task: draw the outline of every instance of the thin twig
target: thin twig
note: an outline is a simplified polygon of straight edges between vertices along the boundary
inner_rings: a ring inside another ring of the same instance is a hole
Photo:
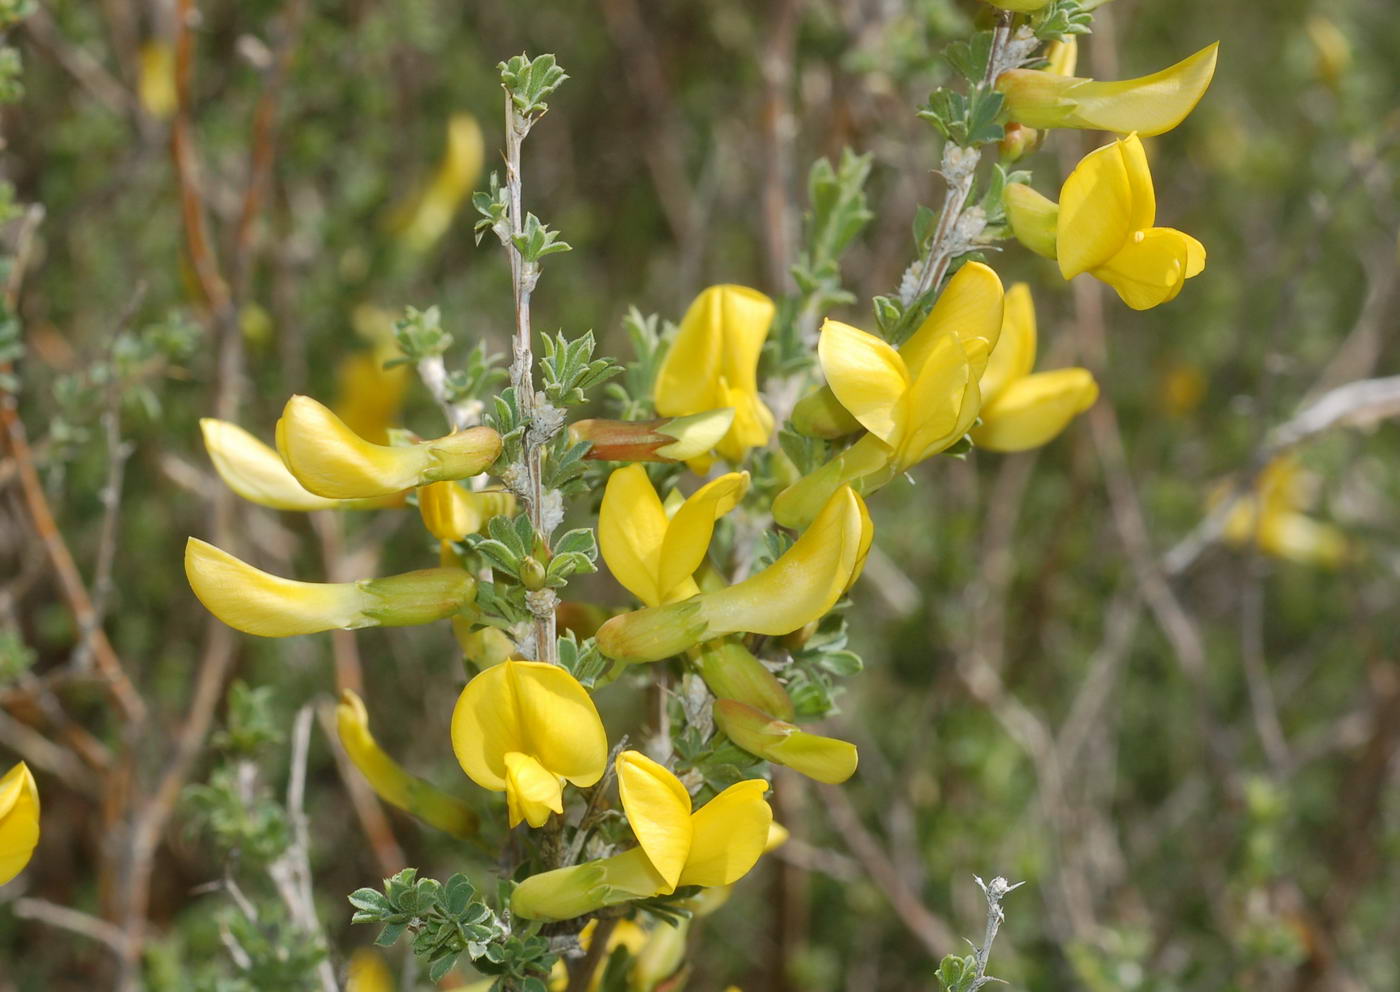
[[[119,955],[123,952],[125,937],[120,928],[99,918],[37,898],[22,897],[14,901],[13,908],[14,914],[21,918],[34,920],[85,937],[102,944]]]

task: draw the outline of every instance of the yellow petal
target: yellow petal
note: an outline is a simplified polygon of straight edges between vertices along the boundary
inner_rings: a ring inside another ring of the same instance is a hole
[[[819,344],[819,353],[823,372],[832,391],[843,407],[872,434],[889,443],[899,428],[900,400],[909,386],[910,375],[905,362],[894,348],[879,338],[845,323],[828,319],[823,323]]]
[[[563,813],[562,780],[549,772],[532,756],[512,751],[504,755],[509,827],[514,827],[523,819],[532,827],[540,827],[547,821],[551,812]]]
[[[865,531],[861,498],[847,486],[835,492],[807,530],[770,566],[748,579],[726,589],[699,597],[701,618],[707,623],[710,637],[741,631],[774,635],[787,634],[824,615],[842,595],[860,561]]]
[[[1110,82],[1079,80],[1063,96],[1072,106],[1069,122],[1060,126],[1079,127],[1152,136],[1174,129],[1195,107],[1210,85],[1216,66],[1219,42],[1212,44],[1174,65],[1153,74],[1133,79]],[[1035,121],[1021,121],[1034,126]]]
[[[356,434],[323,405],[306,396],[293,396],[287,403],[277,425],[277,447],[292,475],[310,492],[333,498],[364,498],[400,492],[428,482],[467,478],[484,470],[499,454],[501,442],[495,431],[484,427],[469,428],[431,441],[397,448],[370,443]]]
[[[647,606],[661,605],[663,591],[660,586],[661,551],[669,525],[667,516],[644,468],[639,465],[630,465],[613,471],[608,479],[599,513],[598,538],[601,554],[614,578]]]
[[[389,429],[395,426],[401,410],[408,383],[408,366],[384,368],[385,362],[397,355],[397,347],[390,346],[356,352],[341,359],[336,371],[337,391],[335,414],[358,436],[378,444],[387,444]]]
[[[667,526],[659,557],[658,587],[662,601],[673,601],[676,588],[688,582],[704,560],[717,519],[731,511],[741,501],[749,486],[748,472],[724,474],[701,487],[679,507]],[[694,589],[687,589],[688,594],[693,594]]]
[[[673,891],[685,866],[692,842],[691,801],[688,792],[676,776],[663,766],[637,751],[629,750],[618,755],[616,765],[619,793],[629,824],[655,870],[665,882],[665,892]]]
[[[763,852],[772,818],[772,809],[763,798],[769,786],[764,779],[752,779],[730,786],[695,812],[691,818],[692,840],[689,854],[679,880],[679,885],[722,886],[732,884],[748,873]]]
[[[276,451],[236,424],[212,418],[201,418],[200,425],[204,443],[217,472],[227,485],[242,498],[259,505],[282,510],[306,511],[343,507],[345,502],[316,495],[306,490],[291,474]]]
[[[358,948],[352,955],[349,963],[346,992],[395,992],[396,984],[381,954],[370,948]]]
[[[1057,258],[1057,231],[1060,209],[1058,204],[1031,188],[1028,184],[1018,182],[1007,185],[1003,192],[1003,203],[1012,233],[1019,242],[1037,254],[1050,259]]]
[[[947,336],[937,341],[903,401],[906,408],[907,431],[897,439],[896,468],[902,471],[957,442],[976,415],[975,405],[969,409],[969,391],[977,388],[965,350],[956,336]]]
[[[1001,334],[980,379],[984,419],[986,409],[1009,383],[1030,374],[1034,366],[1037,342],[1034,306],[1028,284],[1016,282],[1007,290]]]
[[[732,699],[717,699],[714,705],[714,717],[719,728],[740,747],[760,757],[789,767],[816,780],[831,784],[843,783],[855,772],[858,761],[857,748],[849,742],[808,733],[790,723],[776,719],[766,713]]]
[[[26,764],[21,762],[11,768],[0,781],[0,885],[7,883],[20,873],[31,859],[40,835],[40,802],[36,783]]]
[[[593,702],[581,684],[562,667],[530,661],[505,661],[480,673],[469,682],[460,695],[452,716],[453,749],[465,773],[477,784],[496,792],[506,790],[506,754],[516,752],[533,757],[549,772],[584,787],[594,784],[604,773],[607,756],[606,734]]]
[[[351,690],[344,688],[336,711],[338,735],[347,755],[381,799],[454,836],[465,838],[475,835],[478,824],[476,814],[465,804],[405,770],[381,748],[369,730],[367,710],[361,698]]]
[[[1313,564],[1331,568],[1340,565],[1346,558],[1349,551],[1349,543],[1343,533],[1335,527],[1296,512],[1266,513],[1259,530],[1258,542],[1261,549],[1270,554],[1304,564]]]
[[[1045,67],[1045,71],[1059,76],[1072,77],[1076,69],[1078,56],[1077,35],[1068,35],[1047,45],[1044,54],[1049,64]]]
[[[370,602],[356,583],[309,583],[286,579],[266,573],[199,539],[190,538],[186,545],[185,570],[190,586],[207,609],[226,624],[243,632],[268,637],[283,637],[335,629],[355,629],[375,625],[363,612]]]
[[[770,825],[764,848],[766,854],[784,845],[790,837],[790,831],[774,820]]]
[[[1042,445],[1059,435],[1072,419],[1095,402],[1099,391],[1091,373],[1083,368],[1070,368],[1029,375],[1013,381],[991,402],[983,405],[981,414],[983,423],[972,431],[974,443],[981,447],[1000,452],[1022,451]]]
[[[1062,188],[1057,227],[1057,254],[1062,275],[1067,279],[1105,264],[1123,249],[1135,233],[1151,227],[1155,217],[1155,202],[1151,178],[1142,146],[1135,134],[1090,152],[1073,170]]]
[[[1134,309],[1145,310],[1174,299],[1180,292],[1193,261],[1198,264],[1197,273],[1204,264],[1204,250],[1198,241],[1172,228],[1153,228],[1137,233],[1123,248],[1103,265],[1091,270],[1094,276],[1113,287],[1125,304]]]
[[[951,277],[925,320],[900,349],[911,379],[917,378],[944,334],[955,334],[974,359],[973,376],[980,375],[987,357],[998,341],[1003,321],[1003,286],[997,274],[985,264],[973,261],[965,264]]]

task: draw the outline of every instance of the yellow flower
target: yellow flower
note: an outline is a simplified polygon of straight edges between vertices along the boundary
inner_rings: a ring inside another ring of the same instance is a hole
[[[787,551],[768,567],[736,585],[696,595],[682,602],[648,608],[612,618],[600,627],[596,636],[599,648],[608,657],[627,662],[655,661],[681,652],[695,644],[741,631],[783,636],[826,614],[859,575],[873,536],[873,527],[863,501],[849,486],[835,491],[810,526]]]
[[[293,396],[286,405],[276,428],[276,446],[290,472],[306,489],[319,495],[339,499],[364,498],[394,494],[431,482],[466,478],[480,473],[496,459],[502,445],[499,435],[488,427],[473,427],[437,439],[398,448],[375,444],[360,437],[326,407],[307,396]]]
[[[152,117],[162,121],[169,118],[176,109],[178,97],[175,74],[175,55],[173,46],[165,40],[151,39],[141,45],[138,56],[138,96],[141,106]]]
[[[371,948],[361,948],[354,950],[348,966],[346,992],[395,992],[396,985],[382,954]]]
[[[21,762],[9,770],[0,781],[0,885],[7,883],[20,873],[30,860],[40,835],[40,806],[37,785],[26,764]]]
[[[185,570],[190,586],[206,608],[223,622],[243,632],[268,637],[284,637],[335,629],[424,624],[451,616],[475,598],[475,579],[460,568],[431,568],[382,578],[340,583],[307,583],[268,574],[197,538],[188,539],[185,554]]]
[[[679,970],[684,961],[691,921],[688,917],[672,923],[662,920],[657,921],[644,935],[645,939],[640,947],[633,949],[635,959],[629,973],[628,992],[652,992]]]
[[[898,351],[880,338],[830,318],[823,323],[819,347],[822,369],[835,398],[868,433],[823,466],[782,492],[773,503],[773,517],[784,526],[802,526],[838,487],[848,484],[867,496],[920,461],[949,448],[965,436],[978,415],[981,402],[978,380],[999,334],[1002,321],[1003,295],[1000,280],[988,266],[974,262],[964,265],[950,281],[924,323]]]
[[[1088,153],[1064,181],[1059,206],[1022,184],[1008,185],[1004,197],[1009,223],[1018,240],[1041,255],[1057,258],[1062,275],[1068,280],[1086,271],[1112,287],[1129,307],[1143,311],[1175,298],[1186,280],[1203,271],[1207,255],[1201,242],[1178,230],[1154,226],[1156,207],[1152,180],[1141,141],[1134,134]]]
[[[1226,541],[1236,546],[1245,546],[1254,541],[1264,553],[1296,562],[1331,567],[1339,566],[1349,554],[1349,542],[1341,531],[1330,525],[1313,519],[1304,513],[1312,482],[1294,457],[1283,456],[1270,463],[1256,480],[1254,492],[1238,499],[1227,516],[1224,531]]]
[[[735,285],[718,285],[705,289],[689,307],[658,372],[654,392],[654,405],[659,416],[682,417],[722,408],[733,408],[735,417],[728,431],[715,447],[721,456],[737,465],[751,448],[767,444],[774,418],[758,394],[757,364],[776,309],[770,298],[755,290]]]
[[[636,751],[625,751],[617,758],[616,767],[622,806],[640,846],[609,858],[547,872],[526,879],[514,892],[511,905],[516,914],[528,919],[559,920],[572,918],[606,906],[670,893],[680,886],[726,886],[745,876],[763,852],[773,814],[764,797],[769,784],[763,779],[745,780],[726,789],[701,808],[692,812],[691,796],[671,771]]]
[[[815,780],[830,784],[838,784],[847,780],[856,770],[858,759],[856,746],[848,742],[808,733],[793,725],[736,700],[720,698],[715,701],[713,709],[716,724],[735,743],[744,750],[778,764],[785,765]]]
[[[476,675],[462,691],[452,715],[452,741],[456,756],[465,773],[482,788],[506,793],[510,827],[525,819],[533,828],[543,825],[552,812],[563,813],[562,788],[566,780],[580,787],[591,786],[601,778],[606,767],[608,747],[606,733],[593,702],[582,685],[562,667],[531,661],[505,661]]]
[[[736,507],[749,487],[748,472],[726,474],[704,485],[691,496],[668,510],[658,497],[644,469],[637,464],[614,470],[606,485],[598,519],[599,548],[614,577],[648,607],[685,600],[699,591],[692,577],[705,558],[717,519]]]
[[[446,145],[442,160],[430,182],[396,211],[389,223],[409,251],[422,251],[434,244],[448,229],[460,205],[476,184],[483,164],[484,146],[480,126],[470,113],[457,113],[450,116],[446,130]]]
[[[615,948],[624,946],[633,957],[640,953],[649,940],[648,931],[634,921],[623,918],[616,921],[608,937],[602,962],[594,972],[588,986],[588,992],[596,992],[602,982],[608,959]],[[567,966],[562,958],[557,960],[551,971],[549,982],[550,992],[565,992],[568,985],[568,975]],[[588,922],[578,934],[579,945],[586,952],[590,947],[599,922],[595,919]]]
[[[1086,271],[1113,287],[1128,306],[1144,310],[1175,298],[1186,280],[1198,274],[1205,267],[1206,251],[1199,241],[1175,229],[1155,227],[1155,195],[1145,153],[1135,134],[1091,152],[1077,165],[1062,187],[1057,227],[1057,257],[1062,274],[1066,280]]]
[[[460,541],[468,535],[479,532],[491,517],[512,514],[516,505],[514,496],[503,491],[469,491],[454,481],[440,481],[421,487],[418,491],[419,508],[424,525],[432,535],[442,541]]]
[[[306,511],[325,509],[365,509],[397,504],[399,497],[382,497],[371,500],[343,500],[326,498],[307,491],[291,474],[276,451],[236,424],[212,418],[201,418],[200,423],[204,444],[217,473],[232,490],[244,499],[256,504],[279,510]]]
[[[343,689],[336,711],[338,736],[348,756],[380,798],[386,802],[415,816],[442,831],[464,839],[476,835],[478,817],[465,803],[443,792],[424,780],[410,774],[382,750],[369,730],[367,710],[361,698],[350,689]]]
[[[1061,433],[1073,418],[1093,404],[1098,397],[1098,386],[1088,369],[1070,368],[1032,374],[1036,353],[1036,321],[1029,286],[1017,282],[1007,291],[1002,331],[981,378],[982,404],[981,423],[970,432],[976,446],[1002,452],[1021,451],[1043,445]]]
[[[389,431],[397,422],[408,380],[408,367],[402,366],[386,369],[383,362],[397,355],[397,348],[391,344],[348,355],[339,362],[336,373],[338,385],[335,413],[357,435],[376,444],[385,444],[389,437]]]
[[[1175,128],[1195,107],[1210,84],[1216,66],[1218,41],[1172,66],[1146,77],[1104,83],[1055,70],[1064,68],[1064,61],[1045,70],[1013,69],[1000,74],[995,86],[1005,99],[1005,115],[1009,120],[1034,128],[1078,128],[1155,136]]]

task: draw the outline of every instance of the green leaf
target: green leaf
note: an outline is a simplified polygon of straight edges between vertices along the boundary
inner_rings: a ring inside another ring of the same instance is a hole
[[[523,54],[498,64],[502,84],[509,94],[516,111],[527,119],[536,118],[548,110],[545,100],[569,77],[558,64],[553,54],[544,54],[532,59]]]

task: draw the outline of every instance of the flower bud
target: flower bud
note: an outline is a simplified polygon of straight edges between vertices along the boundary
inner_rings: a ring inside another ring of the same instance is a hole
[[[433,536],[442,541],[460,541],[468,535],[479,532],[492,516],[508,515],[514,512],[515,498],[511,494],[501,491],[473,492],[465,489],[455,481],[440,481],[421,487],[418,491],[419,510],[425,526]]]
[[[205,542],[190,537],[186,546],[185,571],[192,590],[211,613],[233,628],[258,636],[282,637],[328,630],[421,624],[451,616],[475,597],[475,579],[462,569],[442,568],[427,569],[378,579],[339,583],[307,583],[268,574]]]
[[[501,449],[501,439],[495,431],[486,427],[473,427],[433,440],[397,448],[374,444],[358,436],[326,407],[307,396],[292,396],[277,424],[277,447],[293,476],[310,492],[333,498],[362,498],[392,494],[432,482],[467,478],[480,473],[494,461]]]
[[[999,149],[1002,159],[1008,162],[1015,162],[1038,149],[1044,135],[1040,130],[1013,122],[1005,125],[1003,138],[999,144]]]
[[[382,750],[369,730],[367,710],[361,698],[351,690],[343,689],[336,710],[338,736],[348,756],[378,796],[386,802],[445,832],[461,838],[474,836],[478,826],[478,817],[465,803],[444,793],[424,780],[410,774]]]
[[[635,421],[592,419],[577,421],[569,426],[570,438],[576,442],[588,442],[591,446],[586,457],[593,460],[639,462],[683,462],[702,457],[712,450],[730,430],[735,414],[733,408],[720,408],[685,417]]]
[[[21,872],[31,859],[40,835],[40,805],[37,786],[32,774],[24,762],[19,762],[0,779],[0,885],[6,884]]]
[[[815,780],[830,784],[838,784],[847,780],[855,772],[858,761],[857,748],[851,743],[807,733],[790,723],[778,720],[763,712],[735,700],[718,699],[713,707],[716,724],[728,737],[745,750],[775,763],[785,765]]]
[[[1003,201],[1008,222],[1016,239],[1032,251],[1044,257],[1054,259],[1056,254],[1059,208],[1056,203],[1023,183],[1013,183],[1006,186],[1003,192]]]
[[[792,700],[778,679],[751,653],[741,645],[732,641],[709,643],[701,651],[696,663],[702,677],[713,694],[721,699],[734,699],[789,720],[795,716]]]

